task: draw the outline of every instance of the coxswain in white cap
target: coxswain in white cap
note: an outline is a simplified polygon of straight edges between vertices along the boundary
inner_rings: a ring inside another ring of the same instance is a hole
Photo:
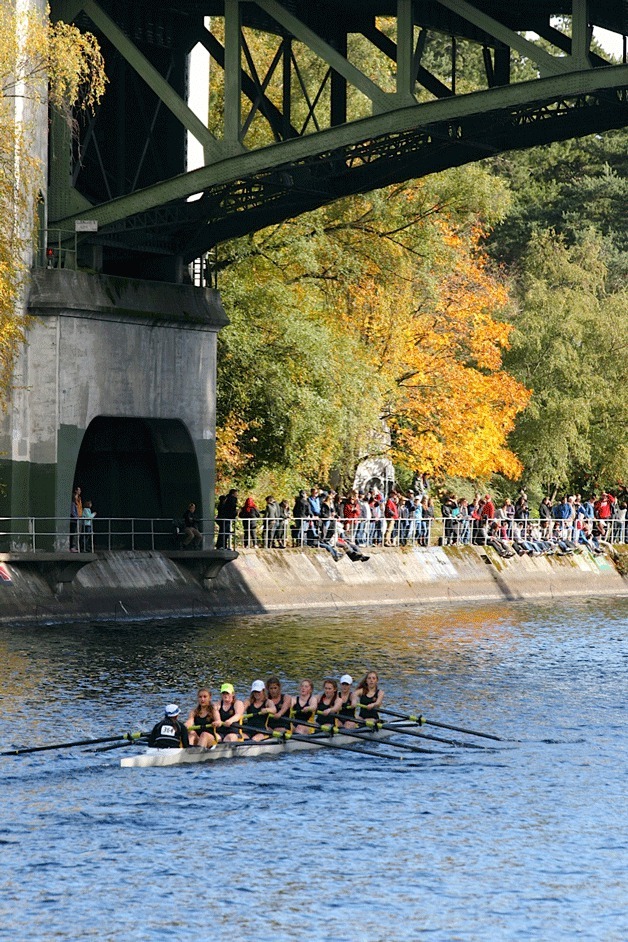
[[[179,721],[180,709],[176,703],[171,703],[166,706],[164,718],[154,726],[148,738],[148,745],[155,748],[165,749],[189,747],[188,729]]]

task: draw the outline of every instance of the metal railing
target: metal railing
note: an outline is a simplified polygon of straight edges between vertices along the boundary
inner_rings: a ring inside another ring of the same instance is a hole
[[[583,530],[577,523],[533,518],[522,520],[476,520],[470,517],[407,519],[377,518],[339,519],[262,517],[249,519],[237,518],[203,519],[197,524],[202,536],[202,549],[277,549],[334,545],[343,540],[361,547],[416,547],[486,545],[494,538],[512,543],[569,541],[577,545],[587,545],[581,537]],[[43,552],[96,552],[100,551],[197,549],[197,541],[179,519],[142,517],[94,517],[90,525],[81,519],[30,516],[19,518],[0,518],[0,551],[28,553]],[[583,521],[592,527],[591,540],[593,544],[628,543],[628,522],[616,519]]]
[[[45,243],[39,247],[34,256],[33,265],[37,268],[77,270],[78,243],[78,234],[73,230],[66,230],[50,228],[45,231]]]

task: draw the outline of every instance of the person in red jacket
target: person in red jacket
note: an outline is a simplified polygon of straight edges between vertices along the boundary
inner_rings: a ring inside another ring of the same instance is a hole
[[[346,522],[345,527],[347,535],[350,540],[354,539],[356,525],[356,521],[360,519],[361,515],[360,505],[358,499],[358,494],[356,490],[351,490],[349,497],[346,501],[343,508],[343,518]]]
[[[399,519],[399,499],[397,493],[391,492],[385,504],[384,513],[386,520],[386,526],[384,542],[384,546],[392,547],[395,532],[395,528]]]
[[[482,507],[480,515],[482,520],[483,519],[486,521],[492,521],[495,517],[495,506],[490,496],[491,495],[486,494],[484,498],[484,503]]]

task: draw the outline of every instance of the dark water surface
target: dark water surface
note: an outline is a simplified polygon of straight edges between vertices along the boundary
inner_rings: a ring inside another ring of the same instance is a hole
[[[443,746],[443,754],[386,760],[325,750],[280,757],[164,769],[120,769],[119,760],[130,749],[99,753],[77,749],[0,759],[0,938],[15,940],[257,940],[330,940],[334,942],[426,940],[598,940],[622,942],[628,939],[627,732],[628,602],[607,600],[587,603],[522,604],[427,612],[387,611],[335,616],[309,615],[134,625],[98,625],[0,629],[1,740],[4,747],[110,735],[153,725],[171,699],[190,709],[197,685],[231,679],[243,694],[253,678],[277,671],[293,691],[300,675],[313,676],[317,690],[325,676],[376,668],[389,705],[421,712],[431,718],[524,741],[491,744],[484,752]]]

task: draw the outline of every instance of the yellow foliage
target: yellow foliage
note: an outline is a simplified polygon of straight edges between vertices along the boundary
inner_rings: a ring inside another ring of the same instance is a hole
[[[68,115],[72,106],[93,109],[104,93],[106,79],[103,60],[97,42],[91,34],[82,34],[76,27],[60,22],[50,23],[48,9],[42,17],[34,9],[16,11],[11,4],[0,4],[0,400],[5,409],[16,355],[25,336],[25,322],[22,312],[21,295],[25,277],[29,245],[33,242],[34,195],[41,184],[42,171],[31,153],[31,139],[37,106],[47,102]]]
[[[251,456],[239,446],[240,439],[250,426],[246,421],[231,413],[226,420],[216,431],[216,489],[220,490],[223,486],[227,487],[245,467]]]
[[[482,478],[497,471],[516,479],[523,467],[505,443],[517,415],[528,402],[529,392],[502,369],[502,352],[507,347],[511,327],[500,319],[509,303],[508,291],[497,275],[491,272],[479,245],[481,229],[471,226],[468,232],[457,231],[443,213],[435,223],[442,240],[440,251],[432,255],[430,272],[426,272],[407,251],[395,245],[371,260],[366,277],[347,286],[335,298],[335,316],[342,318],[348,329],[357,330],[372,350],[380,369],[393,379],[399,392],[384,416],[393,434],[394,460],[407,468],[420,468],[430,473]]]

